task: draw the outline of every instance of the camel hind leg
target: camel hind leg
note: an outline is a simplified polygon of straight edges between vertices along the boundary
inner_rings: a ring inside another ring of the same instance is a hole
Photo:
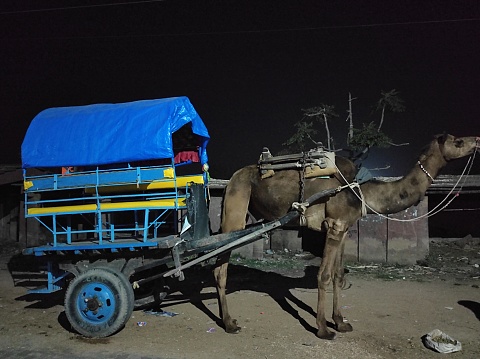
[[[223,234],[233,231],[242,229],[245,227],[251,189],[249,188],[242,188],[238,185],[234,175],[226,189],[223,205],[222,216],[222,222],[221,226]],[[229,313],[226,295],[227,272],[230,255],[230,252],[218,257],[214,270],[214,277],[216,282],[219,307],[219,312],[225,327],[226,333],[237,333],[242,329],[237,324],[237,320],[231,318]]]
[[[225,331],[228,333],[235,334],[241,331],[241,327],[237,325],[237,319],[232,319],[229,313],[227,301],[226,296],[226,292],[227,272],[230,253],[227,253],[217,258],[217,261],[214,270],[214,277],[216,282],[218,298],[219,309],[219,313],[221,317],[225,327]]]

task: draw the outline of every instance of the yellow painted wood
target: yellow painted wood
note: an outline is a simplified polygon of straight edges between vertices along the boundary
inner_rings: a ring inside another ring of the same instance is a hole
[[[176,183],[175,180],[163,181],[157,181],[146,184],[134,185],[136,184],[126,185],[110,186],[98,187],[98,192],[102,194],[121,192],[126,192],[145,191],[159,189],[174,189],[176,184],[177,188],[183,188],[187,186],[187,184],[193,183],[198,184],[203,184],[204,180],[203,175],[192,175],[188,176],[181,176],[176,178]],[[87,188],[84,192],[91,194],[96,192],[94,188]]]
[[[147,201],[123,202],[108,202],[100,204],[100,211],[118,210],[141,209],[172,208],[179,207],[184,207],[186,204],[186,198],[179,198],[177,203],[176,198],[170,198],[166,199]],[[88,212],[93,212],[97,210],[97,204],[86,204],[84,205],[60,206],[55,207],[33,208],[28,208],[28,215],[42,215],[77,212],[77,213]]]
[[[24,181],[24,190],[27,190],[33,186],[33,182],[31,181]]]

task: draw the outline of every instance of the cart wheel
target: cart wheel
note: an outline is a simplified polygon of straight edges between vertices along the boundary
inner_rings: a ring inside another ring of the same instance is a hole
[[[133,289],[128,280],[123,274],[108,268],[95,268],[86,271],[77,276],[70,284],[66,292],[65,299],[65,311],[68,319],[73,328],[79,333],[88,337],[105,337],[114,334],[123,327],[130,317],[132,313],[134,305],[134,296]]]

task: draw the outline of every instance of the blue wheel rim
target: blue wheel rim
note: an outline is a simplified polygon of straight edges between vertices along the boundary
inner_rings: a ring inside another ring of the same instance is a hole
[[[106,322],[114,315],[116,306],[115,295],[109,287],[101,283],[97,283],[89,283],[83,286],[77,298],[76,304],[79,312],[85,320],[93,324],[98,324]]]

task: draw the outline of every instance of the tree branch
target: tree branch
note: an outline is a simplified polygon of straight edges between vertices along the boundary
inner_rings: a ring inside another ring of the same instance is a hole
[[[410,145],[410,143],[403,143],[397,144],[390,142],[388,142],[389,145],[398,147],[403,146]]]

